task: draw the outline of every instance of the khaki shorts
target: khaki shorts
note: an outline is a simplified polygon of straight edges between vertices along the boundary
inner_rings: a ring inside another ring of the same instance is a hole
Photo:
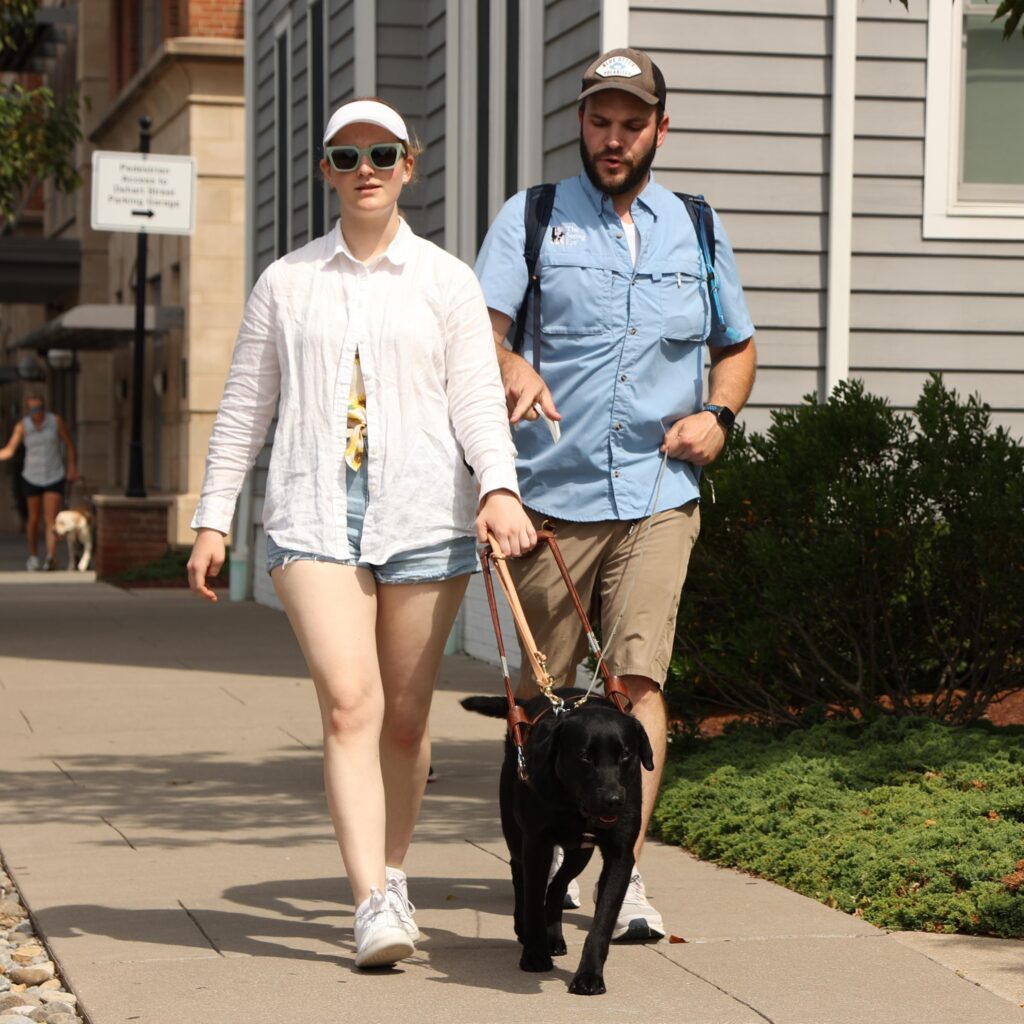
[[[554,531],[560,551],[592,625],[599,626],[603,645],[611,638],[604,657],[612,674],[645,676],[663,687],[669,667],[675,632],[676,616],[690,556],[699,532],[699,505],[695,500],[680,508],[667,510],[645,520],[580,523],[546,517],[527,508],[535,527]],[[588,651],[585,635],[547,543],[543,543],[527,556],[509,560],[508,564],[528,622],[541,652],[546,656],[548,672],[559,685],[574,685],[576,669]],[[532,683],[533,676],[528,660],[524,657],[520,684]]]

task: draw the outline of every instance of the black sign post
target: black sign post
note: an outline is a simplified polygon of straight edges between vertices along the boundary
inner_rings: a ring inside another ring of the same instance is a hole
[[[132,387],[132,413],[128,485],[125,493],[127,497],[145,498],[142,426],[144,369],[145,363],[145,318],[147,263],[147,233],[142,229],[137,236],[136,278],[135,289],[135,324],[133,348]],[[149,154],[151,120],[148,116],[139,117],[139,153]]]

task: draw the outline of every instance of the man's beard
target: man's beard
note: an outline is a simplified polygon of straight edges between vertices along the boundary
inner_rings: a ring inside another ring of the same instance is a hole
[[[581,160],[587,176],[596,189],[610,196],[620,195],[628,192],[647,179],[658,147],[656,137],[649,149],[618,184],[611,183],[602,179],[596,160],[588,153],[581,133],[579,143]],[[596,159],[609,155],[606,153],[600,153]],[[621,155],[615,154],[621,159],[625,162]]]

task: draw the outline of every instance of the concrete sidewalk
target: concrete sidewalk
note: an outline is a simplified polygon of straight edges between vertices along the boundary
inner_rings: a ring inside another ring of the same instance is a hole
[[[1023,1024],[1024,944],[937,936],[894,936],[768,883],[697,861],[678,849],[650,843],[642,865],[649,890],[678,943],[612,948],[606,972],[609,994],[584,1001],[566,993],[589,922],[595,862],[583,877],[584,910],[566,914],[569,953],[549,976],[520,973],[511,926],[511,890],[495,803],[502,723],[465,713],[456,702],[465,693],[500,691],[497,670],[462,657],[446,658],[432,721],[438,782],[430,786],[407,870],[425,939],[415,958],[389,973],[365,975],[352,968],[351,904],[322,796],[318,714],[302,661],[283,615],[252,604],[205,605],[183,591],[126,591],[66,574],[0,573],[0,852],[91,1024],[213,1024],[345,1021],[488,1022],[634,1021],[715,1024]]]

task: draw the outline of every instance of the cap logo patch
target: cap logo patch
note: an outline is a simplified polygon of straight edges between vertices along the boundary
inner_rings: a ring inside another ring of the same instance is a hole
[[[631,58],[621,55],[617,55],[604,61],[596,68],[595,73],[604,78],[613,77],[630,78],[642,75],[641,69]]]

